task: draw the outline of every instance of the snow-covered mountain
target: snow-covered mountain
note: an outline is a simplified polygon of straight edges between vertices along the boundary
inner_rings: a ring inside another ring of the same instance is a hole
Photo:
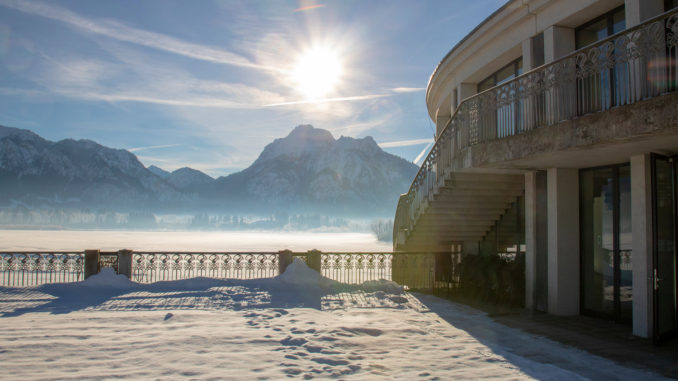
[[[165,170],[154,165],[150,165],[150,166],[146,168],[150,171],[163,179],[165,179],[170,176],[171,172]]]
[[[65,139],[58,142],[51,142],[30,131],[0,126],[0,206],[18,202],[31,206],[85,206],[113,210],[128,210],[139,207],[159,211],[171,209],[189,211],[196,209],[247,212],[270,212],[277,211],[364,214],[391,214],[396,206],[398,196],[406,191],[417,170],[414,164],[381,150],[371,137],[356,139],[348,137],[334,138],[330,132],[307,125],[297,126],[286,138],[277,139],[265,147],[256,161],[245,170],[216,180],[202,172],[186,167],[170,172],[154,166],[147,168],[129,151],[105,147],[93,141]]]
[[[6,127],[0,127],[0,181],[3,185],[0,189],[0,203],[19,201],[32,205],[87,205],[103,207],[116,207],[123,206],[130,208],[140,205],[151,207],[167,202],[179,202],[184,196],[176,189],[144,167],[133,154],[126,150],[106,148],[90,140],[77,140],[67,139],[56,142],[48,141],[29,131]]]
[[[217,191],[236,199],[256,200],[269,206],[284,209],[318,209],[355,214],[380,212],[389,214],[393,212],[399,195],[407,191],[411,181],[418,170],[417,166],[401,158],[384,152],[371,137],[356,139],[345,136],[335,140],[330,132],[307,125],[299,125],[285,138],[278,139],[266,146],[256,161],[248,168],[239,173],[217,179],[215,187]]]
[[[214,182],[214,179],[208,175],[198,170],[187,167],[183,167],[172,172],[165,177],[166,181],[177,189],[184,191],[199,191],[204,187]]]

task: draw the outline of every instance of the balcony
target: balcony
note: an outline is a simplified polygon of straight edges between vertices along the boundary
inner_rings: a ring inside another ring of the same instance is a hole
[[[443,250],[445,246],[461,242],[482,240],[524,192],[524,170],[562,166],[577,168],[627,161],[631,150],[660,150],[678,146],[678,135],[675,130],[678,113],[675,106],[678,102],[678,10],[673,10],[526,73],[510,81],[466,99],[458,107],[423,163],[408,192],[400,197],[395,216],[393,238],[395,251]]]

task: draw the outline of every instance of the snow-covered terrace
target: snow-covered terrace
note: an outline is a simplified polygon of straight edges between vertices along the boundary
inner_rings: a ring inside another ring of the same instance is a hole
[[[372,281],[357,285],[342,284],[323,277],[297,259],[281,276],[266,279],[224,280],[201,278],[145,284],[135,283],[107,269],[83,282],[51,284],[27,288],[0,288],[0,357],[3,379],[234,379],[269,379],[298,378],[438,380],[449,379],[662,379],[659,375],[644,369],[633,368],[497,323],[481,311],[427,295],[407,293],[390,281]]]

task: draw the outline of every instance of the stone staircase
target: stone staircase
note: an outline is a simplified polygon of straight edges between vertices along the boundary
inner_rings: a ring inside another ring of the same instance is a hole
[[[423,210],[416,221],[412,221],[411,226],[396,243],[396,251],[447,251],[452,244],[468,241],[479,241],[495,226],[495,222],[500,219],[524,191],[524,176],[520,174],[499,174],[459,172],[453,172],[447,174],[423,205]]]

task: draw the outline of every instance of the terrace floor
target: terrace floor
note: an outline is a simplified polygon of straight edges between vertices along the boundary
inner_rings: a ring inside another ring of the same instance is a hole
[[[584,316],[562,317],[541,313],[534,313],[523,311],[492,316],[495,321],[509,327],[515,328],[565,344],[611,360],[615,362],[642,369],[650,369],[667,377],[678,378],[678,338],[659,346],[653,345],[651,340],[637,337],[632,335],[630,326],[600,319]]]

